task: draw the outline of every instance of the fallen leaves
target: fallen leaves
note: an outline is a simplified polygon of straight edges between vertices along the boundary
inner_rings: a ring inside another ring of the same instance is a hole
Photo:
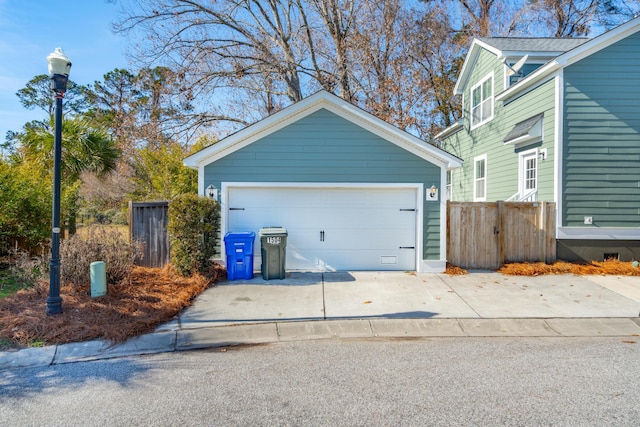
[[[60,292],[63,299],[63,313],[51,316],[46,315],[46,300],[48,288],[44,287],[22,290],[11,296],[0,300],[0,339],[10,341],[20,345],[28,345],[34,342],[42,342],[46,344],[56,344],[101,339],[118,342],[153,331],[156,327],[168,321],[192,303],[193,299],[207,288],[215,279],[197,275],[187,278],[179,276],[169,266],[162,269],[135,267],[130,282],[108,286],[107,295],[92,299],[88,287],[75,293],[72,286],[62,286]]]
[[[447,263],[445,273],[449,275],[464,275],[468,274],[468,271],[464,269],[454,265]]]
[[[604,262],[594,261],[587,263],[571,263],[563,261],[557,261],[552,264],[548,264],[540,262],[534,263],[509,263],[504,265],[496,271],[503,274],[525,276],[536,276],[546,274],[564,274],[587,275],[613,275],[640,276],[640,268],[634,267],[632,263],[615,260],[602,261]]]

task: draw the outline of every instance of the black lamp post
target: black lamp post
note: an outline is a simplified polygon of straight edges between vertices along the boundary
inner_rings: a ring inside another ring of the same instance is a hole
[[[61,165],[62,145],[61,141],[62,123],[62,102],[67,86],[71,63],[60,47],[53,52],[47,56],[49,74],[51,81],[51,87],[55,101],[54,167],[52,222],[52,241],[50,267],[50,288],[49,295],[46,301],[48,315],[62,313],[62,299],[60,295],[60,231],[60,209]]]

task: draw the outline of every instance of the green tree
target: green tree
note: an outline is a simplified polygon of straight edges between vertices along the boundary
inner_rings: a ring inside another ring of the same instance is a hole
[[[109,172],[115,169],[120,153],[106,131],[91,126],[86,119],[78,117],[63,120],[62,133],[62,160],[61,164],[62,188],[62,209],[71,234],[75,233],[76,216],[79,209],[80,200],[79,193],[81,173],[89,172],[101,175]],[[21,162],[47,172],[48,176],[52,178],[53,162],[54,126],[28,126],[19,138],[20,144],[18,156]]]
[[[16,93],[23,107],[30,110],[38,108],[47,113],[49,119],[54,115],[55,102],[51,94],[50,86],[51,82],[49,75],[42,74],[34,77],[21,89]],[[89,101],[86,95],[87,88],[74,82],[69,80],[67,86],[63,107],[65,114],[78,115],[86,111],[89,107]]]
[[[32,165],[14,164],[0,158],[0,220],[0,253],[4,253],[16,244],[22,249],[29,250],[34,250],[50,236],[51,230],[51,187],[44,184],[46,176],[42,170]]]
[[[174,142],[168,142],[158,147],[147,146],[138,150],[134,162],[134,180],[136,184],[135,198],[150,200],[170,200],[179,195],[187,193],[197,194],[197,171],[188,168],[183,165],[183,159],[190,153],[180,145]]]

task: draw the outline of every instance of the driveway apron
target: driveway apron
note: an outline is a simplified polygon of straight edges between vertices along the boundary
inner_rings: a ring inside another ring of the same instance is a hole
[[[181,328],[186,329],[245,323],[276,322],[311,320],[362,319],[382,318],[393,319],[418,319],[441,318],[463,319],[538,318],[585,318],[638,317],[640,310],[640,291],[637,277],[620,277],[604,279],[570,275],[553,275],[533,277],[508,276],[493,272],[474,272],[461,276],[407,272],[289,272],[284,280],[263,280],[260,274],[251,279],[223,282],[206,290],[178,319]]]

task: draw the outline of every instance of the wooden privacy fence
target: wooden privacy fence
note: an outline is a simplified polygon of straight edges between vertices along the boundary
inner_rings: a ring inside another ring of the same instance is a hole
[[[142,255],[136,260],[136,264],[147,267],[162,267],[170,262],[170,254],[169,237],[167,228],[168,218],[168,201],[150,202],[133,202],[129,201],[129,233],[131,241],[138,241],[142,243],[144,247]]]
[[[454,202],[448,201],[447,206],[447,259],[449,263],[467,269],[497,269],[506,262],[536,262],[541,261],[549,263],[556,260],[555,222],[555,202]]]

